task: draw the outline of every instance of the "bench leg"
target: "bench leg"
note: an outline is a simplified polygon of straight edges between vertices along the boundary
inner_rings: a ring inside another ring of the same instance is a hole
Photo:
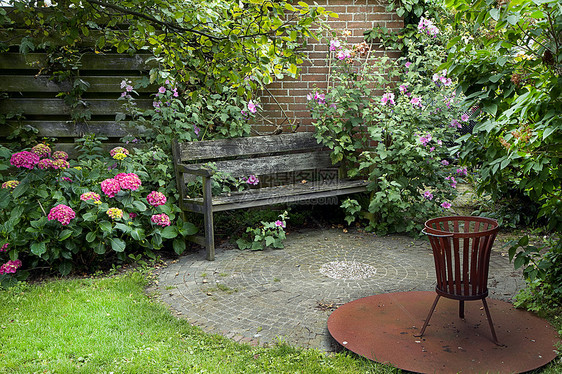
[[[203,197],[204,219],[205,239],[205,243],[207,258],[210,261],[214,261],[215,256],[214,233],[213,219],[212,198],[211,181],[210,177],[203,177]]]
[[[208,212],[204,215],[205,237],[205,244],[206,250],[207,260],[214,261],[215,257],[214,233],[213,218],[213,212]]]

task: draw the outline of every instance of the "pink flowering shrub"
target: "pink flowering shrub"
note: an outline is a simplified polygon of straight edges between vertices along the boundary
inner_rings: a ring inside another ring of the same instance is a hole
[[[0,191],[0,262],[0,287],[11,279],[24,279],[29,272],[25,267],[35,268],[48,266],[58,270],[63,274],[68,274],[75,264],[89,265],[81,262],[103,256],[105,261],[126,261],[130,253],[150,253],[163,248],[171,248],[179,254],[186,248],[185,236],[194,234],[197,230],[192,224],[183,221],[177,214],[180,210],[174,203],[173,190],[167,188],[173,184],[161,181],[167,178],[162,173],[160,163],[164,153],[156,150],[130,155],[116,164],[110,152],[77,160],[69,159],[67,154],[59,151],[49,152],[43,144],[33,147],[34,153],[26,150],[14,153],[0,146],[0,167],[7,170],[6,178],[1,174],[2,187]],[[114,154],[125,154],[124,150],[114,149]],[[172,194],[171,202],[164,192]]]
[[[370,181],[368,196],[357,200],[347,200],[340,206],[345,210],[348,224],[360,218],[372,230],[379,234],[395,232],[419,232],[425,219],[444,213],[454,199],[460,174],[454,172],[456,166],[448,147],[457,136],[458,123],[468,119],[460,114],[460,98],[455,93],[453,80],[443,71],[434,74],[435,68],[441,64],[435,56],[444,56],[442,43],[447,39],[430,20],[422,18],[419,25],[419,31],[404,57],[397,60],[368,53],[369,45],[347,45],[343,39],[334,39],[328,44],[331,74],[327,91],[316,90],[307,96],[313,120],[317,140],[330,149],[332,162],[343,164],[350,178],[361,178]]]

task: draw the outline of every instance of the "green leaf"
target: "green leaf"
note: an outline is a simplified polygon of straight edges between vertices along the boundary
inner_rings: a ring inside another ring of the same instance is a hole
[[[161,231],[161,236],[166,239],[172,239],[176,237],[177,237],[178,233],[176,228],[174,227],[176,226],[168,226]]]
[[[514,264],[514,269],[516,270],[520,268],[525,265],[525,257],[521,256],[517,256],[515,259]]]
[[[132,229],[130,234],[133,239],[137,241],[141,241],[145,239],[146,237],[143,229],[141,228]]]
[[[500,17],[500,10],[496,8],[494,8],[490,10],[490,16],[496,21],[498,21]]]
[[[60,231],[59,237],[59,241],[63,241],[67,239],[71,236],[72,232],[72,230],[66,229],[61,232]]]
[[[118,238],[111,238],[110,241],[111,246],[114,251],[117,252],[122,252],[125,250],[126,244],[124,241]]]
[[[66,276],[72,271],[73,266],[71,262],[69,261],[64,261],[66,262],[62,262],[59,266],[58,269],[61,275]]]
[[[108,221],[103,221],[99,223],[99,225],[102,231],[107,232],[111,232],[112,230],[112,224]]]
[[[236,243],[239,249],[243,250],[245,249],[249,249],[251,245],[251,243],[241,238],[237,240],[236,239]]]
[[[133,203],[134,208],[140,212],[143,212],[147,210],[147,206],[142,202],[137,200],[136,199]]]
[[[44,242],[39,242],[41,243],[34,243],[30,245],[31,252],[37,256],[39,256],[43,255],[46,251],[46,246]]]
[[[115,228],[125,233],[130,233],[132,230],[131,226],[121,223],[116,223],[115,226]]]
[[[12,197],[14,198],[18,198],[27,192],[29,188],[29,183],[26,181],[22,181],[12,192]]]
[[[97,237],[96,233],[92,231],[90,231],[86,236],[86,241],[90,243],[92,243]]]
[[[266,236],[265,239],[265,243],[266,247],[268,247],[272,246],[275,242],[275,238],[272,236]]]
[[[186,248],[186,244],[184,240],[180,238],[176,238],[173,242],[173,248],[175,253],[179,255],[180,255],[184,252]]]
[[[94,247],[94,252],[101,255],[105,253],[106,252],[106,248],[104,243],[102,242],[98,242]]]

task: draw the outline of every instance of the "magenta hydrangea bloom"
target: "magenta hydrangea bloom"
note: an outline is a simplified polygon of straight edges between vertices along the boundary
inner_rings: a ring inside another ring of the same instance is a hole
[[[56,220],[60,222],[64,226],[69,224],[71,220],[75,218],[76,214],[70,207],[63,204],[59,204],[51,209],[48,215],[48,220]]]
[[[159,225],[163,227],[169,226],[171,223],[170,219],[166,214],[162,213],[160,214],[156,214],[151,217],[151,221],[155,224]]]
[[[10,164],[16,167],[21,168],[33,169],[40,160],[40,156],[34,153],[26,151],[23,151],[12,154],[10,161]]]
[[[60,169],[66,169],[70,167],[69,162],[64,159],[55,159],[52,164],[53,165],[53,169],[57,170]]]
[[[45,159],[40,160],[37,165],[38,168],[43,170],[46,169],[55,169],[53,160],[47,158],[43,158]]]
[[[61,160],[66,160],[68,159],[68,155],[66,152],[62,151],[56,151],[51,155],[52,159],[56,160],[60,159]]]
[[[36,154],[41,157],[49,157],[51,153],[51,149],[46,144],[41,143],[32,147],[31,152]]]
[[[167,200],[166,196],[160,192],[156,191],[153,191],[148,194],[147,199],[148,203],[153,206],[156,207],[165,204]]]
[[[16,180],[9,180],[11,181],[7,181],[3,183],[2,182],[1,188],[3,189],[12,188],[12,189],[18,186],[20,182]]]
[[[0,269],[0,275],[3,274],[12,274],[16,273],[17,269],[21,267],[23,265],[22,264],[21,260],[17,259],[18,260],[9,261],[1,266]]]
[[[120,184],[120,188],[125,190],[127,189],[132,190],[136,190],[140,187],[142,183],[139,177],[134,173],[119,173],[113,178]]]
[[[95,201],[99,201],[100,199],[100,195],[94,192],[90,192],[92,191],[81,194],[80,199],[80,200],[85,201],[91,200]]]
[[[136,213],[129,213],[129,219],[131,219],[131,220],[137,217],[139,215]]]
[[[7,243],[3,244],[0,248],[0,252],[6,252],[8,247],[9,247],[9,244],[11,243]]]
[[[111,198],[116,196],[115,195],[121,190],[120,182],[114,179],[105,179],[105,180],[101,182],[101,186],[102,192]]]

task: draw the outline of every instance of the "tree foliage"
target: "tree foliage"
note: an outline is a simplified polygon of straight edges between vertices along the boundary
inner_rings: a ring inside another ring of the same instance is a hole
[[[449,43],[449,58],[444,67],[458,77],[461,90],[467,96],[467,107],[477,109],[474,116],[478,118],[479,124],[472,135],[466,135],[467,142],[458,149],[462,158],[474,165],[481,165],[482,182],[480,189],[489,191],[497,196],[511,189],[518,190],[535,202],[541,204],[540,216],[548,217],[548,228],[562,231],[562,170],[559,165],[562,154],[562,126],[560,93],[562,89],[562,17],[560,3],[555,0],[535,0],[531,1],[515,0],[507,2],[452,0],[447,3],[456,13],[454,26],[467,33],[456,36]]]

